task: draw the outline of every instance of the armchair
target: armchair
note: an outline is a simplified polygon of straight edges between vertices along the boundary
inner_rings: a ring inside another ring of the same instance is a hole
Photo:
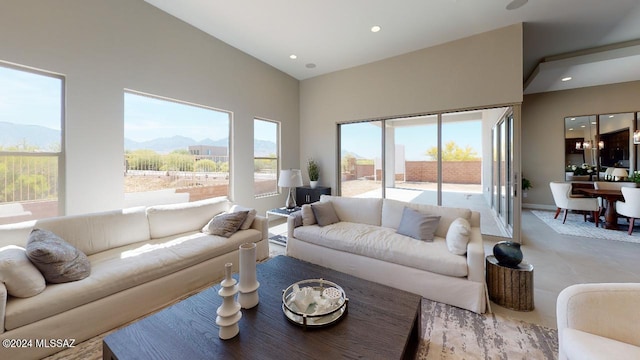
[[[572,359],[640,359],[640,312],[636,309],[640,301],[640,283],[602,283],[600,284],[579,284],[570,286],[561,291],[557,300],[557,323],[559,342],[559,360]]]
[[[599,208],[597,199],[593,198],[577,197],[571,196],[571,183],[567,182],[550,182],[550,186],[557,209],[554,218],[555,220],[557,218],[561,210],[564,209],[563,225],[565,223],[568,211],[569,210],[588,211],[592,212],[595,222],[596,227],[598,226],[599,216],[598,217]],[[584,214],[584,219],[586,222],[586,211]]]
[[[634,223],[635,219],[640,217],[640,188],[623,187],[621,190],[625,201],[616,201],[616,211],[621,215],[625,216],[629,218],[629,223],[628,234],[631,235],[633,231]]]

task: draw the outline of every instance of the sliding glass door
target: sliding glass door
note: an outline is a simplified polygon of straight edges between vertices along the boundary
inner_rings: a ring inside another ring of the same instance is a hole
[[[340,172],[339,192],[342,196],[353,197],[383,197],[382,159],[382,121],[363,122],[342,124],[338,127],[339,135]]]

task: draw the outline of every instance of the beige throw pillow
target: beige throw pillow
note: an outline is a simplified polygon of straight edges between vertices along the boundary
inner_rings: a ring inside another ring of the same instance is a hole
[[[239,211],[232,213],[224,213],[216,216],[210,220],[208,224],[203,227],[202,232],[207,234],[225,237],[229,237],[239,230],[248,215],[249,211]]]
[[[308,226],[313,225],[317,223],[312,209],[311,206],[312,204],[305,204],[301,206],[302,224],[304,226]],[[317,202],[313,204],[319,203],[320,202]]]
[[[229,210],[228,212],[231,213],[242,211],[248,211],[247,217],[241,225],[239,230],[246,230],[250,228],[257,214],[256,210],[252,208],[248,208],[241,206],[237,205],[233,205]]]
[[[340,221],[335,211],[331,202],[319,202],[311,205],[312,210],[315,218],[319,226],[324,226],[336,223]]]
[[[29,261],[24,248],[14,245],[11,245],[0,248],[0,282],[4,283],[9,295],[16,297],[24,298],[34,296],[40,293],[45,289],[46,285],[45,279],[38,269]]]
[[[451,224],[449,228],[446,236],[446,240],[447,246],[450,252],[457,255],[465,255],[467,251],[467,245],[470,239],[471,232],[471,228],[470,224],[466,219],[462,218],[456,218]]]
[[[75,281],[83,279],[89,276],[91,271],[91,265],[86,255],[82,252],[50,231],[41,229],[33,229],[28,240],[26,248],[26,252],[29,259],[40,271],[46,280],[51,283],[61,283]]]

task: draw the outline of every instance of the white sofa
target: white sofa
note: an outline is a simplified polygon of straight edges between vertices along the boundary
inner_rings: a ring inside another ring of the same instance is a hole
[[[601,359],[640,359],[640,312],[638,308],[640,301],[640,283],[600,283],[598,284],[579,284],[570,286],[561,291],[557,300],[557,325],[559,340],[559,360],[574,359],[584,360]]]
[[[228,210],[231,203],[224,197],[187,203],[141,207],[83,215],[60,217],[0,226],[0,248],[10,245],[25,247],[29,234],[33,228],[45,229],[54,233],[86,254],[91,264],[91,275],[83,280],[58,284],[47,284],[43,292],[31,297],[21,298],[9,296],[4,283],[0,282],[0,318],[2,322],[0,339],[32,339],[31,345],[23,348],[0,348],[0,359],[32,359],[39,358],[64,349],[53,347],[36,347],[35,339],[73,339],[75,344],[116,327],[162,307],[188,293],[224,277],[224,263],[233,262],[235,272],[238,268],[238,248],[242,243],[253,242],[257,244],[257,260],[266,259],[269,253],[266,218],[257,215],[249,229],[238,231],[228,238],[204,234],[200,231],[215,214]]]
[[[312,225],[302,226],[300,212],[288,218],[288,237],[286,249],[287,255],[369,280],[421,295],[429,299],[481,313],[485,312],[487,305],[484,266],[485,255],[480,230],[480,214],[471,210],[409,203],[388,199],[352,198],[322,195],[320,202],[331,202],[340,222],[324,226]],[[427,213],[441,216],[433,242],[420,241],[397,233],[405,206]],[[451,223],[458,217],[468,219],[471,229],[465,255],[457,255],[449,251],[445,239]]]

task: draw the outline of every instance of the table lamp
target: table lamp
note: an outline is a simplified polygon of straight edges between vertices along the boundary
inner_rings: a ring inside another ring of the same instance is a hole
[[[303,185],[302,180],[301,170],[297,169],[291,169],[287,170],[281,170],[280,175],[278,182],[279,187],[284,187],[288,188],[288,194],[285,206],[288,210],[292,210],[296,208],[295,194],[292,194],[294,188],[298,187]]]
[[[628,177],[628,173],[625,169],[621,168],[615,168],[610,175],[614,177],[615,181],[619,181],[623,180]]]

